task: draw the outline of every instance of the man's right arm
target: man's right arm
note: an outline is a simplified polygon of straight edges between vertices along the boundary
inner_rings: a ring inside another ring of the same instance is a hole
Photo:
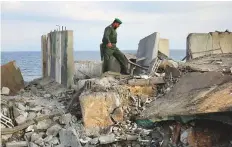
[[[103,38],[104,42],[104,43],[109,44],[107,43],[111,43],[109,38],[111,31],[112,30],[108,27],[106,28],[105,29]]]

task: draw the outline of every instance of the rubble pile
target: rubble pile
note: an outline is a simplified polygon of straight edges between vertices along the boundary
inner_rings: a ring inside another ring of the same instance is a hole
[[[14,96],[9,94],[7,87],[2,88],[1,97],[1,137],[2,145],[7,147],[22,146],[36,147],[40,146],[53,147],[63,147],[67,146],[76,147],[93,147],[97,146],[101,147],[122,147],[126,146],[137,147],[210,147],[215,146],[225,147],[232,146],[232,120],[231,115],[232,101],[232,71],[227,70],[232,68],[231,54],[220,54],[216,55],[207,56],[184,63],[175,61],[168,59],[163,59],[157,71],[153,76],[145,75],[127,76],[109,72],[105,73],[101,78],[93,78],[76,81],[76,85],[68,89],[48,78],[41,79],[37,79],[29,83]]]

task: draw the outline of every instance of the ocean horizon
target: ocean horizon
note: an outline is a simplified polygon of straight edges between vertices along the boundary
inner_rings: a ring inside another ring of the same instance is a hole
[[[36,78],[38,78],[42,76],[42,55],[41,51],[1,51],[1,65],[5,64],[13,60],[15,60],[17,65],[20,69],[22,73],[25,82],[26,81],[30,81]],[[74,60],[77,61],[100,61],[100,51],[74,51]],[[175,60],[179,60],[183,59],[186,53],[185,50],[181,49],[173,49],[171,50],[170,51],[170,57]],[[136,54],[137,50],[122,50],[122,52],[127,53]]]

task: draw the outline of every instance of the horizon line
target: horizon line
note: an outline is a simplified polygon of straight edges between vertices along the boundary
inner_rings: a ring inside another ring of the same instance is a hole
[[[27,50],[10,50],[8,51],[4,50],[2,51],[1,49],[1,52],[41,52],[41,50],[31,50],[33,51]],[[137,51],[137,49],[131,49],[133,50],[129,49],[124,49],[120,51]],[[100,52],[98,50],[73,50],[76,51],[93,51]],[[186,50],[184,49],[169,49],[173,51],[174,50]]]

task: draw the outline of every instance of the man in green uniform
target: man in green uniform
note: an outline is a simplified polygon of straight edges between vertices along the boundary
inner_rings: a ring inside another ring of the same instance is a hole
[[[127,67],[127,60],[124,54],[118,49],[116,45],[117,41],[117,34],[116,29],[123,23],[117,18],[116,18],[111,25],[107,26],[104,31],[103,39],[102,40],[102,44],[100,45],[101,51],[101,58],[103,61],[103,72],[109,71],[110,66],[109,62],[113,56],[114,57],[119,61],[121,69],[121,73],[126,74],[128,74]]]

